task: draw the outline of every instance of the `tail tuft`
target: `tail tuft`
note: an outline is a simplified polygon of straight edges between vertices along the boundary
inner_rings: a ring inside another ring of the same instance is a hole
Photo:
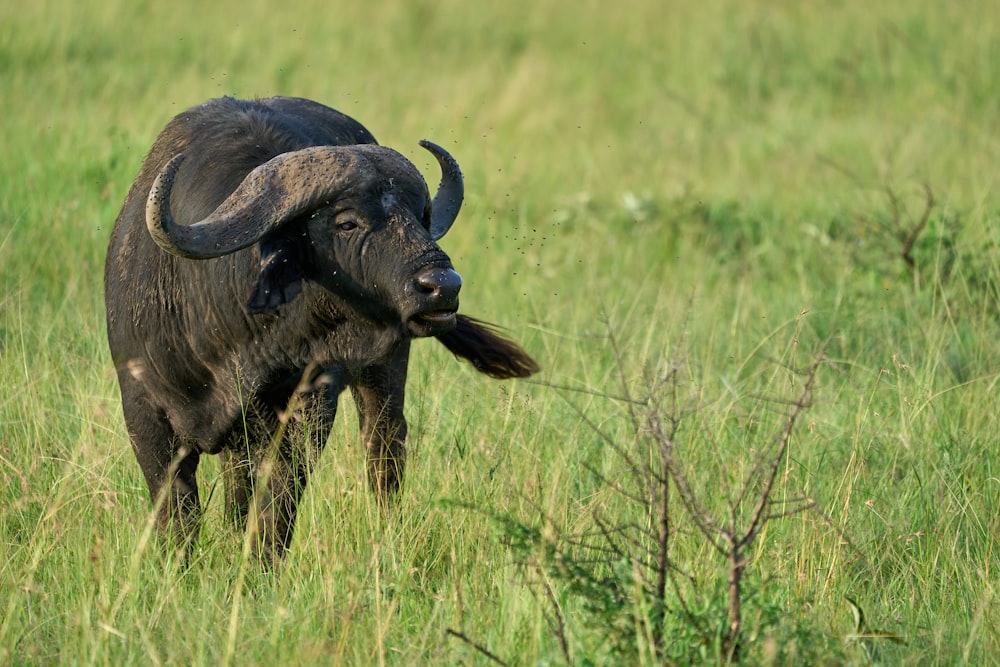
[[[538,364],[517,344],[499,335],[495,325],[462,315],[458,315],[456,328],[437,337],[446,348],[458,357],[466,359],[480,372],[496,379],[521,378],[530,376],[539,370]]]

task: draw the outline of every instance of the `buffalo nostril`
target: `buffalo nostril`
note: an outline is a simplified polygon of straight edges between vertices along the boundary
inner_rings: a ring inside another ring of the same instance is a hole
[[[416,276],[414,282],[416,291],[425,295],[443,298],[455,298],[459,293],[462,282],[461,277],[458,273],[451,269],[434,268],[423,271]]]

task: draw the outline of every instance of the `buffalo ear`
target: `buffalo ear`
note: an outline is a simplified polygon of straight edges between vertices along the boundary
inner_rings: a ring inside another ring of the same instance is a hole
[[[301,292],[301,283],[304,276],[303,259],[299,244],[286,235],[264,237],[260,242],[260,267],[257,279],[246,305],[247,311],[252,314],[276,314],[280,307],[291,302]]]
[[[432,215],[432,208],[429,199],[425,206],[421,222],[422,226],[429,232],[431,231]]]

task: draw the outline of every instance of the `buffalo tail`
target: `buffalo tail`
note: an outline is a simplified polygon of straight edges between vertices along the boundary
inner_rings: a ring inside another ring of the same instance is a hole
[[[456,327],[452,330],[437,337],[446,348],[458,357],[466,359],[480,372],[497,379],[520,378],[528,377],[539,370],[538,364],[517,344],[499,335],[496,326],[464,315],[458,315]]]

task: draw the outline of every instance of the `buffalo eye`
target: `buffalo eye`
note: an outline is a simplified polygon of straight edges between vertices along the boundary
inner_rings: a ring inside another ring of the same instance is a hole
[[[352,220],[346,220],[336,224],[337,229],[342,232],[349,232],[357,228],[357,223]]]

